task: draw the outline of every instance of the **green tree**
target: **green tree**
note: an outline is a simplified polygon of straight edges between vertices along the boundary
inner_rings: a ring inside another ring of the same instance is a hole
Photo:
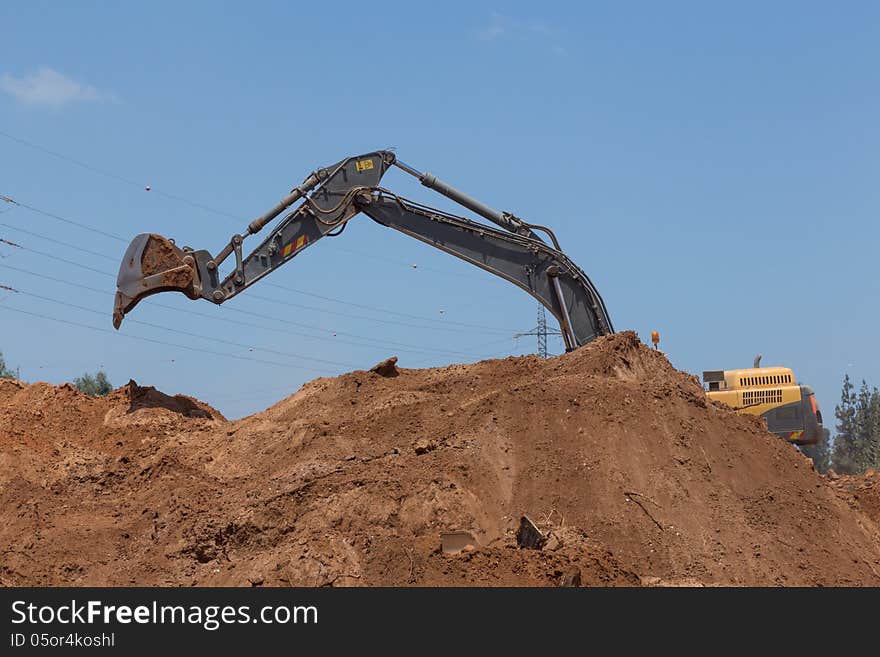
[[[868,386],[867,382],[863,380],[857,393],[847,374],[844,379],[840,404],[834,409],[837,420],[837,434],[834,439],[831,459],[833,468],[840,473],[854,474],[861,473],[870,468],[880,469],[880,390]]]
[[[866,414],[866,431],[867,435],[866,446],[866,459],[868,468],[880,469],[880,391],[874,388],[868,403],[868,410]]]
[[[853,452],[854,459],[857,472],[863,472],[874,465],[876,433],[876,405],[875,401],[878,395],[877,389],[870,390],[864,379],[856,396],[855,411],[855,438]]]
[[[94,375],[86,373],[82,376],[75,379],[74,384],[78,390],[90,396],[106,396],[113,388],[104,371],[99,371]]]
[[[854,473],[858,469],[856,443],[857,439],[856,412],[857,399],[847,373],[844,379],[840,403],[835,408],[835,415],[837,422],[832,454],[832,466],[835,471],[842,473]]]
[[[805,445],[801,447],[802,452],[812,459],[814,466],[818,472],[823,473],[827,472],[831,468],[832,462],[832,454],[831,433],[828,428],[823,428],[822,435],[818,443],[811,445]]]
[[[4,378],[17,379],[19,376],[19,371],[8,368],[3,357],[2,352],[0,352],[0,378]]]

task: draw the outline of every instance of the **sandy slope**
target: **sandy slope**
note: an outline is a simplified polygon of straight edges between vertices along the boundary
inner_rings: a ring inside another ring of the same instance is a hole
[[[395,378],[364,371],[314,381],[262,413],[231,423],[204,403],[129,384],[104,399],[90,399],[67,387],[0,381],[0,578],[4,584],[187,585],[559,585],[699,584],[880,585],[880,534],[877,517],[813,471],[809,460],[762,428],[760,422],[707,401],[696,381],[624,332],[554,359],[512,358],[426,370],[401,369]],[[552,537],[542,551],[517,548],[514,532],[525,513]],[[450,556],[439,551],[441,532],[469,530],[479,542],[479,548]]]

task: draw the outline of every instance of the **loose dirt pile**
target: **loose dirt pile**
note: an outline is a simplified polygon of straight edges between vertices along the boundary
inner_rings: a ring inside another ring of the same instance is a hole
[[[854,509],[862,512],[867,515],[880,526],[880,474],[874,470],[868,470],[864,475],[849,475],[839,476],[832,472],[828,477],[832,485],[841,497]]]
[[[707,401],[696,379],[673,369],[661,354],[641,345],[634,334],[622,332],[555,359],[515,358],[413,371],[396,365],[316,380],[264,412],[231,423],[204,403],[129,384],[104,399],[91,399],[66,386],[0,381],[0,580],[7,585],[471,585],[880,584],[880,533],[875,512],[814,472],[808,459],[764,429],[758,421]],[[515,538],[524,514],[545,534],[542,549],[521,549]],[[443,533],[447,542],[473,543],[455,554],[442,552]]]

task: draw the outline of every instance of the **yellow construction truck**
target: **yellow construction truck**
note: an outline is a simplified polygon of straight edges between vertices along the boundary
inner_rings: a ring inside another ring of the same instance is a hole
[[[798,383],[791,369],[784,367],[760,367],[760,355],[755,360],[754,367],[746,369],[703,371],[703,379],[709,398],[726,404],[741,412],[760,416],[765,419],[769,431],[797,445],[813,444],[819,441],[823,430],[821,413],[812,388]]]

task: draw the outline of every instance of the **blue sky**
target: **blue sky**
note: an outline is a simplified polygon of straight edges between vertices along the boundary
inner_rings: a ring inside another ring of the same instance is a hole
[[[829,418],[845,373],[880,384],[878,249],[880,196],[880,7],[874,3],[751,2],[589,3],[193,3],[9,2],[0,7],[0,195],[125,239],[148,230],[212,252],[316,168],[360,152],[394,146],[402,160],[437,175],[493,206],[553,227],[567,252],[589,274],[605,299],[617,329],[635,329],[644,340],[656,329],[673,365],[692,372],[749,365],[758,351],[766,364],[786,364],[815,388]],[[342,239],[322,241],[270,277],[285,290],[261,284],[220,308],[172,294],[154,298],[173,309],[144,304],[130,317],[153,325],[126,323],[118,336],[86,327],[109,328],[115,272],[126,243],[23,208],[0,203],[0,236],[32,251],[0,244],[0,282],[23,292],[0,294],[0,349],[26,380],[61,382],[101,366],[117,386],[129,380],[201,397],[234,418],[263,408],[316,376],[367,367],[394,353],[407,368],[533,351],[535,338],[512,338],[535,325],[536,302],[513,286],[363,218],[355,218]],[[382,183],[417,200],[452,210],[448,202],[393,171]],[[25,271],[70,281],[93,290],[56,283]],[[56,298],[82,308],[53,304],[38,297]],[[15,139],[64,155],[57,158]]]

